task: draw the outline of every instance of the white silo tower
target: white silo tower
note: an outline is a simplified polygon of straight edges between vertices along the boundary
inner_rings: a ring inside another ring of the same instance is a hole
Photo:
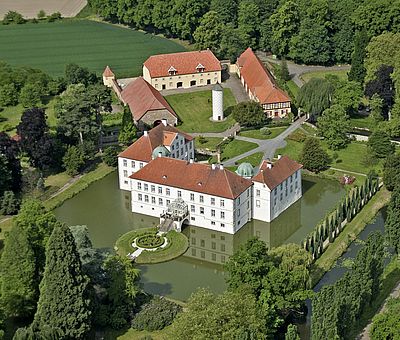
[[[223,108],[223,89],[221,85],[217,83],[213,88],[212,91],[212,102],[213,114],[212,119],[215,121],[220,121],[224,119]]]

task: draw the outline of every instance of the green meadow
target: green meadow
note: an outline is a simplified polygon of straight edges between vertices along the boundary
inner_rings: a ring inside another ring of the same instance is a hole
[[[118,77],[138,76],[142,74],[142,64],[150,55],[182,51],[186,49],[177,43],[161,37],[133,30],[104,23],[86,20],[65,20],[52,23],[28,23],[20,25],[0,25],[0,59],[14,65],[38,68],[53,76],[59,76],[63,74],[66,64],[74,62],[100,74],[106,65],[110,65]]]

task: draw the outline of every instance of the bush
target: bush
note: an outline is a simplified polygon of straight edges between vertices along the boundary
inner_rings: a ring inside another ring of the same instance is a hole
[[[63,165],[66,170],[67,174],[71,175],[69,176],[74,176],[78,174],[80,170],[85,163],[85,157],[83,152],[81,148],[76,146],[69,146],[63,158]]]
[[[118,155],[119,149],[115,146],[111,146],[107,148],[104,151],[102,158],[105,164],[106,164],[109,166],[116,167],[118,164]]]
[[[300,156],[300,161],[306,169],[317,173],[327,168],[329,164],[329,157],[325,150],[322,147],[319,140],[312,137],[308,137],[305,141],[302,152]]]
[[[138,330],[144,330],[151,331],[160,330],[172,323],[175,317],[178,313],[182,311],[182,307],[177,304],[166,299],[165,298],[156,296],[149,302],[143,305],[139,313],[136,314],[132,321],[132,327]]]
[[[0,214],[5,215],[12,215],[17,213],[18,211],[20,201],[15,197],[15,194],[11,191],[5,191],[0,203]]]
[[[198,138],[198,142],[201,144],[203,144],[207,142],[207,141],[203,136],[199,136]]]
[[[4,16],[3,23],[4,25],[11,24],[9,23],[21,24],[25,23],[25,20],[21,14],[15,11],[10,11]]]
[[[56,12],[54,13],[49,16],[48,17],[48,22],[54,22],[54,21],[62,19],[61,13],[60,12]]]
[[[37,18],[40,19],[44,19],[46,16],[46,14],[44,10],[43,9],[39,11],[37,15]]]
[[[267,136],[271,134],[271,131],[266,127],[264,127],[260,129],[260,133],[263,135]]]
[[[294,141],[303,143],[306,139],[307,138],[306,134],[300,131],[296,131],[292,133],[287,137],[287,138]]]
[[[378,131],[373,132],[370,136],[368,142],[368,146],[370,146],[374,153],[376,157],[381,158],[385,158],[390,155],[394,153],[395,149],[395,145],[391,143],[390,137],[386,132],[378,130]]]

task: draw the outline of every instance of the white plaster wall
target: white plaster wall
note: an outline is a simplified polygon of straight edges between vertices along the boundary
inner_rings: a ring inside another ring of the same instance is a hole
[[[118,157],[118,166],[119,184],[119,188],[122,190],[131,190],[129,176],[137,171],[141,168],[145,166],[147,163],[142,161],[133,160],[121,157]]]
[[[269,222],[271,219],[271,205],[270,207],[271,199],[271,192],[269,188],[265,184],[257,182],[254,182],[253,189],[253,218],[259,220]],[[258,196],[257,194],[258,189],[260,194]]]
[[[145,76],[145,66],[143,70],[144,77],[153,87],[160,91],[163,89],[163,85],[165,85],[165,89],[177,89],[177,83],[182,82],[182,88],[187,88],[194,87],[203,86],[207,85],[207,80],[209,80],[211,84],[221,83],[221,71],[203,72],[194,73],[192,74],[167,76],[163,77],[150,78],[147,68],[146,70],[148,75]],[[190,81],[196,81],[196,85],[192,86]],[[149,81],[146,79],[152,79]]]
[[[217,91],[213,90],[212,92],[212,96],[213,120],[218,121],[218,120],[222,120],[224,119],[223,108],[223,91]]]

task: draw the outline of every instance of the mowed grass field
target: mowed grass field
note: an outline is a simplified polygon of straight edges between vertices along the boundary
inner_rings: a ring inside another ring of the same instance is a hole
[[[149,34],[108,24],[86,20],[66,19],[59,22],[34,24],[30,23],[19,25],[0,25],[0,59],[13,65],[28,66],[41,69],[53,76],[59,76],[64,73],[65,65],[73,62],[86,67],[100,75],[106,65],[110,66],[118,77],[138,76],[142,74],[142,64],[150,55],[183,51],[185,47],[167,39]]]

